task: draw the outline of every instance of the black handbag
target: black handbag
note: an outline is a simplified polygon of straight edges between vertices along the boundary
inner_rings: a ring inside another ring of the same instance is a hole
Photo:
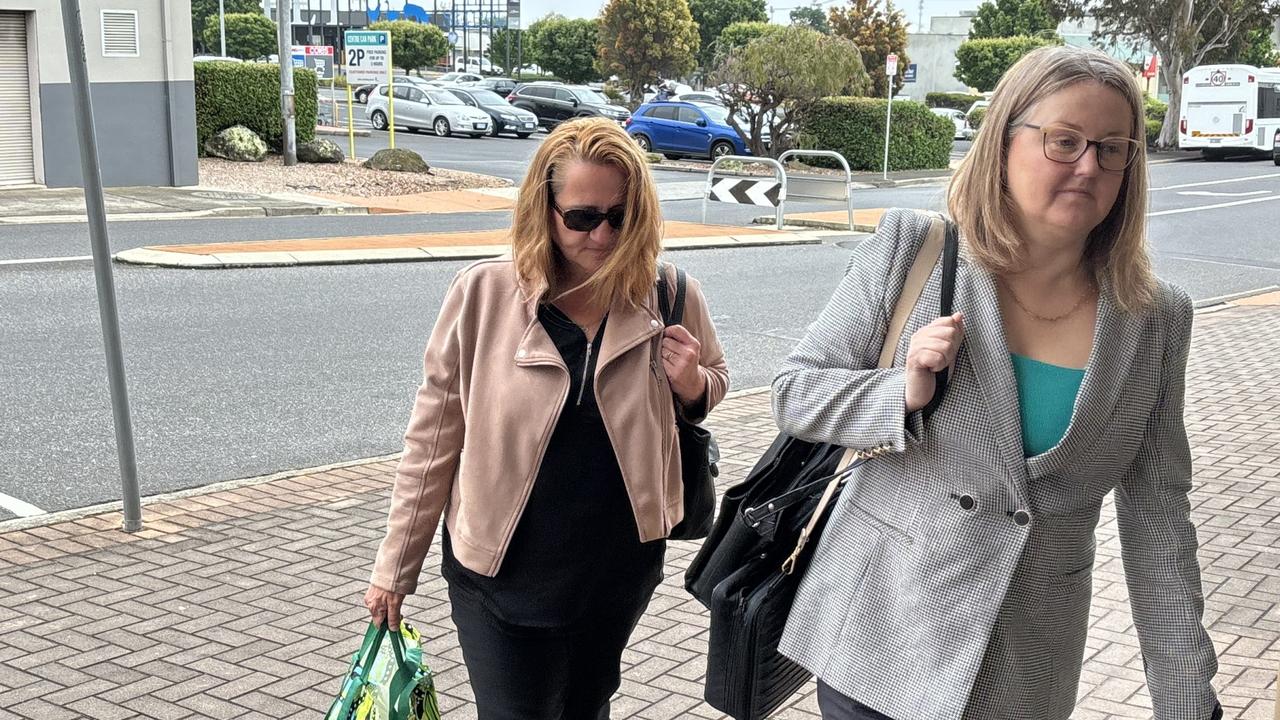
[[[701,425],[687,421],[677,409],[675,414],[681,459],[684,517],[670,532],[669,539],[694,540],[706,538],[712,526],[715,513],[715,478],[718,474],[719,451],[711,432]],[[683,316],[688,276],[683,269],[676,268],[676,288],[674,302],[671,301],[664,271],[660,270],[657,285],[660,310],[666,326],[681,324]]]
[[[685,588],[710,610],[710,634],[704,695],[709,704],[736,720],[761,720],[779,707],[812,677],[810,672],[777,651],[799,583],[811,559],[814,542],[830,517],[829,509],[856,467],[888,450],[883,447],[859,452],[828,443],[812,443],[780,433],[745,479],[725,492],[714,528],[686,572]],[[889,366],[902,328],[940,254],[943,258],[941,317],[951,313],[958,253],[958,232],[948,221],[941,229],[937,227],[918,255],[891,322],[879,366]],[[939,372],[934,396],[923,412],[931,415],[946,391],[947,373]]]

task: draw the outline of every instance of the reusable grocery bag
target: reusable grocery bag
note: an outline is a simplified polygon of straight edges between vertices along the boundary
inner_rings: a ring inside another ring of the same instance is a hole
[[[407,623],[402,623],[397,632],[388,632],[386,625],[376,626],[371,623],[367,628],[360,650],[354,654],[340,691],[327,712],[324,720],[441,720],[432,671],[424,660],[419,632]]]

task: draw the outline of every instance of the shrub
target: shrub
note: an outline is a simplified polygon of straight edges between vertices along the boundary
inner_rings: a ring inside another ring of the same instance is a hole
[[[877,170],[883,168],[884,128],[887,100],[852,97],[834,97],[821,100],[802,120],[802,136],[809,138],[813,149],[833,150],[842,154],[854,170]],[[954,135],[954,126],[951,120],[934,115],[923,103],[908,101],[894,101],[889,164],[890,170],[933,169],[947,168]],[[816,165],[823,164],[818,158],[809,163]]]
[[[1145,116],[1147,120],[1155,120],[1160,122],[1164,122],[1167,111],[1167,104],[1156,98],[1148,96],[1144,96]]]
[[[283,124],[280,107],[279,66],[252,63],[198,62],[194,66],[197,131],[197,146],[203,150],[206,141],[219,131],[237,125],[242,125],[254,131],[276,152],[282,148]],[[317,116],[317,79],[313,70],[296,68],[294,72],[296,139],[299,143],[313,140]]]
[[[978,108],[968,115],[968,120],[971,127],[976,131],[980,128],[987,112],[987,108],[983,107],[984,108]]]
[[[1163,120],[1159,120],[1148,117],[1145,121],[1145,129],[1146,141],[1148,146],[1155,146],[1159,138],[1163,125]]]
[[[965,41],[956,49],[956,79],[983,92],[993,90],[1005,72],[1024,56],[1037,48],[1063,44],[1062,38],[1009,37]]]
[[[925,103],[929,108],[948,108],[966,111],[971,107],[973,103],[985,99],[982,95],[962,93],[952,93],[932,92],[926,94]]]

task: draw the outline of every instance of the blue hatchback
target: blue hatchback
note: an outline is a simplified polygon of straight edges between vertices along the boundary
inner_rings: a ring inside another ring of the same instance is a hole
[[[644,104],[635,111],[626,125],[627,132],[634,138],[644,151],[660,153],[670,156],[694,156],[714,159],[726,155],[751,155],[750,151],[745,143],[728,123],[728,112],[724,107],[710,104],[658,101]]]

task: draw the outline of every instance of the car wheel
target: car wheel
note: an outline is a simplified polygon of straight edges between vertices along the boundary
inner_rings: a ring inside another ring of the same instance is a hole
[[[1280,149],[1276,149],[1278,150],[1273,151],[1273,161],[1276,166],[1280,166]]]
[[[370,121],[374,129],[382,131],[387,130],[389,126],[386,114],[381,111],[374,111],[370,116]]]
[[[489,135],[493,137],[497,137],[500,132],[499,126],[496,120],[492,122],[490,128]]]
[[[531,136],[532,133],[516,133],[516,136],[521,139],[525,139]]]
[[[355,99],[357,103],[363,104],[367,104],[368,100],[368,91],[358,91],[355,95]]]
[[[710,153],[712,159],[714,159],[734,154],[734,147],[732,143],[724,141],[718,141],[711,146]]]
[[[648,137],[642,134],[637,134],[633,136],[642,151],[647,153],[652,151],[652,144]]]
[[[676,153],[664,153],[664,158],[671,160],[676,160],[681,159],[682,156]]]
[[[483,137],[487,134],[485,133],[473,133],[468,135],[472,139],[478,139]]]
[[[434,131],[437,136],[442,137],[447,137],[451,135],[451,130],[448,118],[440,117],[434,121]]]

